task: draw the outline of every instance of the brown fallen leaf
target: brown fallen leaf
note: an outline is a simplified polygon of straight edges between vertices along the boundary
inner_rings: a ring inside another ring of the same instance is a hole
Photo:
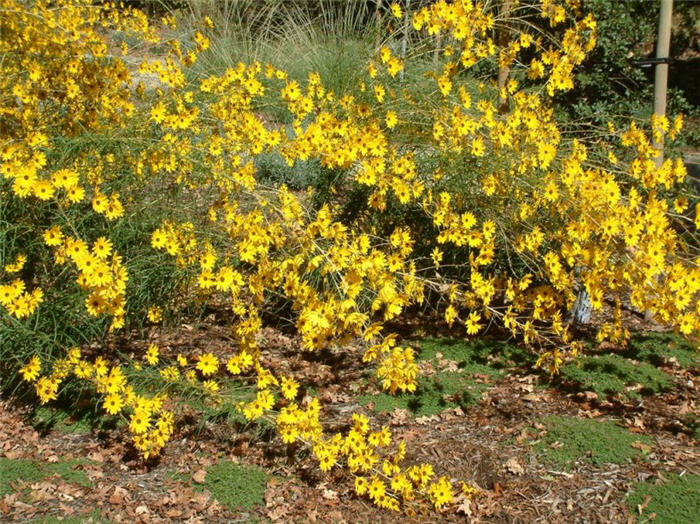
[[[636,441],[630,445],[632,447],[641,451],[646,454],[647,453],[648,453],[652,450],[652,446],[643,443],[639,441]]]
[[[529,393],[523,396],[522,395],[522,399],[528,402],[538,402],[542,397],[542,395],[538,393]]]
[[[285,505],[280,505],[269,511],[265,514],[273,521],[277,521],[280,520],[287,515],[289,511],[289,507]]]
[[[408,422],[409,414],[408,410],[405,409],[395,408],[390,415],[390,419],[389,424],[393,426],[405,425]]]
[[[327,488],[323,488],[322,494],[323,498],[330,500],[338,500],[338,494],[337,492]]]
[[[508,470],[512,473],[516,475],[521,475],[524,473],[524,469],[522,465],[518,461],[516,457],[512,457],[508,459],[505,465]]]
[[[459,505],[457,507],[456,512],[464,515],[468,518],[472,517],[471,499],[463,495],[458,498]]]
[[[108,501],[110,504],[117,505],[121,504],[124,500],[128,493],[125,489],[118,486],[116,486],[112,494],[109,498]]]
[[[206,470],[202,469],[201,469],[197,471],[192,475],[192,480],[196,483],[201,484],[205,482],[206,476]]]
[[[646,495],[643,499],[643,500],[642,504],[637,505],[637,509],[640,515],[641,515],[646,507],[650,502],[651,501],[651,497],[650,495]]]
[[[432,415],[430,416],[425,416],[417,417],[415,420],[416,423],[420,425],[425,425],[430,423],[439,421],[441,418],[437,415]]]

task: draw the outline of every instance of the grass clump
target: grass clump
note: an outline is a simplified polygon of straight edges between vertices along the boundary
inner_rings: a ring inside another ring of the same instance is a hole
[[[700,353],[684,338],[674,333],[647,333],[633,336],[630,340],[626,354],[630,358],[651,363],[656,366],[667,365],[672,358],[683,368],[695,368],[700,367]]]
[[[419,341],[418,359],[431,362],[434,366],[438,366],[440,360],[456,361],[459,372],[445,371],[439,372],[432,376],[419,378],[417,392],[397,395],[382,393],[374,395],[363,395],[358,399],[361,404],[374,403],[374,410],[378,412],[390,412],[397,408],[407,410],[415,416],[428,416],[450,408],[473,405],[479,400],[487,384],[472,379],[469,375],[484,375],[488,377],[498,377],[505,368],[526,362],[530,357],[527,352],[503,341],[487,340],[464,340],[453,338],[440,338],[426,337]]]
[[[56,524],[60,523],[65,524],[73,524],[110,523],[111,521],[103,518],[99,510],[95,509],[89,513],[81,515],[68,517],[66,516],[57,516],[53,515],[49,516],[38,517],[27,522],[29,524]]]
[[[640,521],[645,522],[652,520],[660,523],[689,524],[696,523],[700,514],[700,476],[692,475],[675,475],[663,482],[643,482],[635,484],[627,502],[629,508],[635,514],[639,514],[638,508],[644,506],[641,512]],[[647,497],[651,497],[645,506],[644,503]]]
[[[651,446],[652,442],[650,437],[633,433],[618,426],[613,422],[564,416],[551,416],[543,418],[542,422],[547,428],[547,432],[534,446],[533,451],[541,456],[544,461],[565,468],[570,467],[576,460],[581,460],[597,465],[612,463],[620,464],[641,455],[643,446]]]
[[[424,360],[435,360],[437,353],[441,353],[443,359],[455,360],[460,368],[470,373],[495,374],[501,369],[508,367],[530,363],[534,363],[533,354],[504,341],[483,339],[467,340],[452,338],[436,338],[428,337],[420,340],[420,346],[419,357]]]
[[[646,362],[636,363],[630,360],[614,354],[595,356],[586,356],[575,362],[569,363],[561,368],[561,381],[576,383],[580,389],[595,392],[599,397],[604,398],[608,395],[619,394],[629,397],[637,397],[638,393],[647,394],[659,393],[670,389],[672,385],[672,376]]]
[[[51,463],[39,463],[26,459],[18,459],[0,458],[0,497],[14,492],[13,484],[19,481],[27,483],[34,483],[57,474],[66,482],[86,487],[91,485],[90,481],[85,472],[76,468],[89,462],[83,459],[72,459]]]
[[[381,393],[374,395],[362,395],[357,399],[363,406],[373,401],[375,412],[390,412],[397,408],[408,410],[413,416],[427,416],[435,414],[449,408],[471,405],[479,400],[483,391],[487,388],[486,384],[470,380],[463,373],[442,372],[430,377],[421,377],[418,382],[418,387],[415,393],[407,393],[396,395]]]
[[[33,412],[31,418],[31,424],[36,430],[41,432],[48,431],[53,429],[65,434],[89,434],[94,427],[99,426],[102,419],[92,412],[81,412],[77,415],[70,412],[65,409],[42,406],[38,406]]]
[[[265,471],[257,467],[239,465],[229,461],[215,463],[206,469],[205,483],[201,486],[210,491],[213,497],[226,508],[230,510],[239,508],[248,509],[263,503],[266,486],[269,476]]]

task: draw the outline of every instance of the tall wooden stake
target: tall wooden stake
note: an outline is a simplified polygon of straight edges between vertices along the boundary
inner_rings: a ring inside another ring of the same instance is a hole
[[[382,14],[381,12],[382,0],[376,0],[375,9],[375,50],[378,49],[379,45],[381,41],[382,29]]]
[[[656,59],[668,59],[670,51],[670,42],[672,23],[672,12],[673,0],[661,0],[656,51]],[[668,73],[669,67],[668,63],[660,63],[655,65],[654,100],[654,114],[658,116],[665,116],[666,112]],[[656,159],[656,165],[658,169],[663,164],[664,156],[664,151],[663,136],[660,142],[654,142],[654,147],[660,152]]]
[[[499,63],[498,78],[498,84],[499,94],[503,93],[506,86],[510,70],[510,66],[501,66]],[[510,32],[507,26],[501,28],[498,32],[498,43],[502,53],[506,48],[510,41]],[[503,23],[507,24],[507,18],[509,15],[511,8],[511,0],[503,0],[500,9],[500,14],[503,19]],[[499,113],[504,114],[508,112],[509,106],[507,96],[499,96]]]
[[[673,0],[661,0],[656,50],[656,59],[668,59],[670,51],[670,42],[672,23],[672,12]],[[655,64],[654,99],[654,114],[658,116],[666,116],[667,89],[669,65],[667,61],[666,63]],[[662,135],[659,141],[654,140],[653,146],[658,152],[655,163],[657,169],[662,166],[664,159],[664,140]],[[645,310],[645,320],[649,322],[653,317],[651,310]]]

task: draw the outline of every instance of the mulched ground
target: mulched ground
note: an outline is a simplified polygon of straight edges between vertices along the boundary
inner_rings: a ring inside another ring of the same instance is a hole
[[[685,433],[681,419],[688,413],[697,413],[700,400],[700,376],[677,367],[665,370],[675,375],[676,385],[673,392],[632,401],[596,399],[592,394],[535,386],[541,378],[525,369],[492,381],[480,401],[471,407],[451,409],[429,417],[411,418],[406,411],[376,414],[354,401],[358,393],[369,387],[361,380],[365,369],[353,354],[302,355],[295,340],[278,331],[267,329],[263,331],[266,363],[313,383],[324,404],[325,420],[341,422],[354,410],[368,413],[376,424],[389,424],[396,437],[407,441],[408,461],[430,461],[438,473],[476,484],[482,492],[470,502],[401,521],[430,522],[633,522],[635,517],[624,502],[632,484],[658,474],[687,472],[700,475],[700,457],[696,441]],[[55,477],[34,484],[13,486],[23,494],[14,493],[0,498],[0,521],[25,521],[42,516],[81,517],[97,509],[103,518],[118,522],[246,522],[250,520],[292,522],[397,522],[397,515],[378,510],[352,494],[350,478],[341,471],[323,475],[304,453],[292,458],[278,440],[254,427],[236,428],[224,423],[185,423],[156,462],[144,463],[135,455],[119,429],[86,434],[67,434],[54,430],[40,435],[27,420],[28,408],[0,401],[0,456],[48,462],[84,457],[93,461],[82,467],[93,485],[84,488]],[[552,414],[616,420],[631,431],[652,437],[654,444],[646,459],[619,465],[596,466],[579,462],[569,471],[559,471],[539,462],[530,450],[533,423],[540,417]],[[273,475],[266,490],[264,507],[245,512],[232,512],[221,506],[208,492],[197,489],[197,473],[216,461],[225,459],[263,466]],[[227,353],[231,343],[226,328],[212,320],[158,337],[158,344],[174,353],[195,349]]]

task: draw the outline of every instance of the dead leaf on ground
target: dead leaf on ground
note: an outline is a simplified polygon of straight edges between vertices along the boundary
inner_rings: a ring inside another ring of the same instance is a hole
[[[457,507],[456,512],[462,514],[468,518],[472,516],[471,500],[467,497],[462,495],[457,500],[459,503]]]
[[[512,473],[516,475],[521,475],[524,473],[524,469],[522,465],[518,461],[516,457],[511,457],[505,464],[506,468]]]
[[[197,471],[192,475],[192,480],[196,483],[201,484],[205,482],[206,478],[206,470],[202,469],[201,469]]]
[[[639,441],[636,441],[630,445],[632,447],[641,451],[644,453],[648,453],[652,450],[652,446],[643,443]]]

